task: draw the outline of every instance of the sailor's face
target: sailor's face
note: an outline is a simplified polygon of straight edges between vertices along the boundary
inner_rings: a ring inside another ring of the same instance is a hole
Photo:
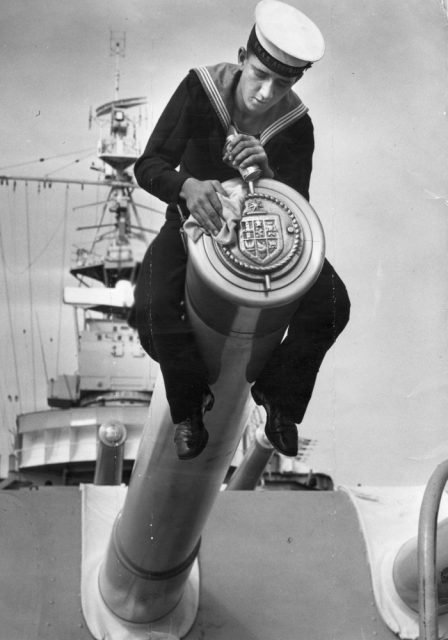
[[[242,66],[242,72],[238,86],[237,91],[240,101],[246,110],[254,114],[260,114],[264,113],[281,100],[301,76],[291,78],[280,75],[266,67],[253,53],[243,55],[240,59]]]

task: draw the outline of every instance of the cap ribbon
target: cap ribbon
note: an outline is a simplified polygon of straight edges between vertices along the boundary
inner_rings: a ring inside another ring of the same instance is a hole
[[[271,70],[283,76],[290,77],[300,77],[305,70],[311,67],[311,62],[303,66],[299,67],[288,65],[276,59],[262,46],[257,37],[254,26],[249,36],[248,43],[248,48],[252,49],[262,63]]]

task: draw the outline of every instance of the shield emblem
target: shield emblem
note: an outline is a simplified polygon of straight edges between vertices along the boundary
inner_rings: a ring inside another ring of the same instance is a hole
[[[239,248],[242,254],[253,262],[262,265],[268,264],[280,255],[283,249],[283,238],[281,229],[280,218],[274,214],[262,215],[245,215],[241,220],[239,232]]]

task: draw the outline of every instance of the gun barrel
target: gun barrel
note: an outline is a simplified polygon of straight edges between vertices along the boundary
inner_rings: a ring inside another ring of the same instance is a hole
[[[227,490],[243,490],[247,491],[255,489],[274,451],[273,447],[265,436],[264,427],[259,427],[256,432],[255,437],[238,467],[233,474],[227,486]]]
[[[94,482],[95,485],[117,485],[121,484],[123,468],[124,449],[127,433],[125,425],[118,421],[114,420],[105,423],[101,425],[98,431],[98,435],[97,458],[95,467]]]
[[[225,477],[252,407],[250,388],[273,349],[281,340],[290,317],[297,306],[297,300],[317,278],[323,262],[324,242],[322,229],[316,215],[308,203],[291,189],[272,180],[259,180],[254,195],[261,194],[259,201],[251,195],[252,213],[242,220],[239,244],[230,249],[221,247],[205,234],[194,244],[190,239],[186,286],[186,303],[190,321],[210,375],[210,384],[215,397],[214,408],[204,417],[210,436],[205,452],[193,460],[181,461],[177,459],[172,441],[174,432],[161,377],[157,381],[123,509],[115,524],[105,560],[100,571],[99,587],[104,601],[116,615],[130,622],[151,622],[171,613],[179,603],[199,548],[202,530]],[[272,269],[262,269],[266,251],[276,254],[273,259],[268,255]],[[262,230],[258,247],[253,242],[253,232]],[[266,205],[266,211],[257,211],[257,207]],[[266,274],[270,279],[270,286],[266,287]]]

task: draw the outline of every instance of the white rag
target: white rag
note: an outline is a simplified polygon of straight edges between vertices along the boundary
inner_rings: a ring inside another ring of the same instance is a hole
[[[219,193],[217,193],[222,205],[222,217],[224,222],[219,232],[213,239],[220,244],[225,245],[235,244],[237,239],[237,226],[242,215],[242,211],[246,194],[244,188],[243,184],[240,183],[228,190],[228,195],[224,196]],[[196,243],[203,233],[208,233],[191,215],[184,224],[184,232]]]

